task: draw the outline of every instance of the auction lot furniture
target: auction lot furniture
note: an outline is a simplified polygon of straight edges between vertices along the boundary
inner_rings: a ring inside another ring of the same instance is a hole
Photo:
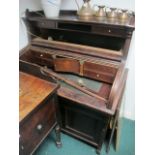
[[[20,52],[20,69],[26,73],[31,74],[48,81],[49,82],[57,82],[61,85],[58,91],[58,99],[60,114],[60,122],[61,130],[66,133],[88,143],[97,148],[97,153],[100,153],[102,145],[105,141],[109,130],[110,130],[110,135],[108,139],[107,152],[108,152],[112,139],[118,123],[118,118],[123,94],[127,77],[128,70],[125,67],[125,60],[126,60],[134,27],[134,16],[132,16],[126,21],[112,20],[105,18],[101,20],[93,19],[87,21],[78,18],[75,11],[61,11],[60,17],[49,19],[45,18],[43,13],[41,11],[35,12],[29,12],[27,9],[24,20],[27,26],[30,41],[29,45]]]

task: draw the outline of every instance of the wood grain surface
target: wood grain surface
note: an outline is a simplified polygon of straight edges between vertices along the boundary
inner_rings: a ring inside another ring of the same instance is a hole
[[[46,81],[36,77],[28,74],[26,73],[20,72],[19,75],[19,110],[19,121],[23,120],[27,115],[41,103],[44,99],[55,91],[57,87],[57,85]]]

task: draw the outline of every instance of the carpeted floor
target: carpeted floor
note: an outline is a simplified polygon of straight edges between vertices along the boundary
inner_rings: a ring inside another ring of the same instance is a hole
[[[97,155],[96,152],[95,148],[94,148],[91,146],[72,137],[65,134],[61,134],[62,136],[62,144],[63,144],[62,148],[58,149],[55,145],[54,138],[55,133],[51,133],[44,141],[40,147],[39,147],[35,153],[35,155]],[[120,149],[116,152],[113,147],[112,145],[110,149],[109,155],[134,155],[135,153],[135,122],[127,119],[122,118],[122,128],[120,142]],[[105,149],[105,147],[103,146],[101,155],[105,155],[106,154]]]

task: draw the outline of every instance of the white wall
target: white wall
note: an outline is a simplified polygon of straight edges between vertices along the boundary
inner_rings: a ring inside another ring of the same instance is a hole
[[[122,115],[126,117],[133,120],[135,119],[135,90],[134,75],[135,77],[134,70],[134,58],[135,40],[135,35],[133,35],[130,48],[128,57],[126,65],[129,69],[129,71],[127,83],[125,92],[125,96],[123,100],[123,106]],[[92,4],[96,4],[109,6],[114,7],[127,9],[131,10],[135,10],[134,5],[135,7],[135,1],[133,0],[92,0]],[[31,10],[39,10],[42,8],[39,0],[20,0],[19,12],[21,17],[26,8],[28,8]],[[19,39],[20,37],[19,43],[19,47],[20,49],[27,45],[27,36],[24,25],[20,21]],[[78,9],[74,0],[62,0],[62,4],[61,9]],[[83,0],[78,0],[79,4],[83,4]]]
[[[28,42],[27,38],[27,34],[25,28],[25,26],[21,19],[22,16],[23,18],[24,13],[27,8],[29,8],[29,10],[40,10],[42,9],[41,5],[40,0],[20,0],[19,3],[19,25],[20,23],[19,28],[19,49],[20,49],[26,46]]]
[[[91,0],[91,4],[94,5],[94,4],[103,5],[114,7],[127,9],[131,10],[135,10],[134,7],[134,0]],[[77,9],[76,2],[75,4],[75,0],[62,0],[62,9]],[[83,3],[83,0],[77,0],[80,5],[84,4]]]
[[[126,117],[134,120],[135,118],[135,61],[134,57],[135,47],[135,33],[134,33],[132,38],[130,47],[128,56],[126,64],[127,68],[129,69],[127,82],[126,87],[125,96],[125,100],[123,114]]]

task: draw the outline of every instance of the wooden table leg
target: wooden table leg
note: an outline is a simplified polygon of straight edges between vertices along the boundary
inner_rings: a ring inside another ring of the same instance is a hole
[[[107,121],[106,125],[107,123],[107,125],[102,131],[100,138],[100,140],[98,146],[96,150],[96,153],[100,155],[101,154],[101,150],[103,145],[105,141],[105,139],[107,132],[110,121],[110,118],[108,118]]]
[[[103,130],[101,135],[99,144],[96,150],[96,153],[99,155],[101,154],[102,145],[103,145],[105,137],[105,131]]]
[[[121,104],[119,110],[120,108],[120,110],[117,121],[116,126],[116,130],[115,145],[115,151],[118,151],[120,147],[121,134],[122,126],[122,122],[123,124],[122,119],[122,114],[121,116],[122,112],[122,111],[124,108],[124,104]],[[124,94],[121,101],[122,103],[125,102],[125,96],[126,98],[125,94],[124,92]]]
[[[116,133],[115,146],[115,150],[118,151],[120,146],[120,143],[121,131],[122,122],[120,116],[117,121],[116,129]]]
[[[58,124],[55,128],[56,138],[56,145],[59,149],[62,145],[61,140],[61,135],[60,134],[61,130],[59,125]]]
[[[119,114],[119,110],[117,109],[114,119],[112,129],[110,136],[110,137],[107,148],[106,147],[106,152],[109,153],[110,148],[114,135],[114,134],[116,127]]]

